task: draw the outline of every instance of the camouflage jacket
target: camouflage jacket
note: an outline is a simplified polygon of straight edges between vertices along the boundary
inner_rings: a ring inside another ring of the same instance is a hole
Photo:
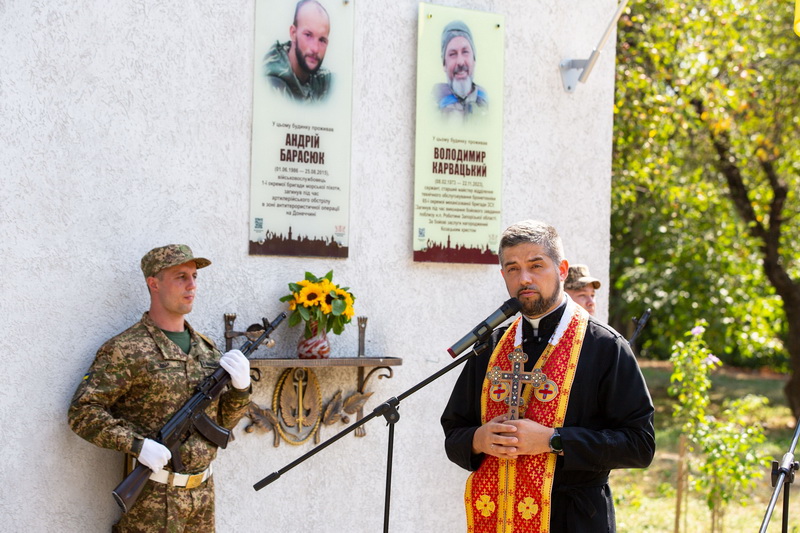
[[[211,340],[197,333],[186,323],[191,336],[191,350],[187,355],[159,329],[146,312],[140,321],[127,330],[106,342],[99,350],[92,364],[75,393],[68,412],[69,425],[78,435],[95,445],[137,455],[134,443],[135,439],[152,438],[170,418],[192,395],[199,382],[218,368],[221,355]],[[249,391],[240,391],[230,388],[206,409],[210,419],[231,430],[243,415],[249,402]],[[195,432],[180,448],[186,473],[204,470],[216,455],[216,446]]]
[[[326,98],[331,82],[332,75],[329,70],[321,68],[315,73],[311,75],[306,83],[301,83],[295,75],[289,62],[288,54],[290,42],[282,43],[276,42],[265,55],[263,62],[263,69],[264,75],[271,86],[286,96],[302,101],[318,101]]]
[[[449,84],[445,83],[435,84],[433,91],[435,100],[439,109],[442,113],[459,113],[464,115],[475,114],[485,115],[488,109],[488,97],[484,88],[476,84],[473,84],[473,89],[466,97],[462,98],[455,94]]]

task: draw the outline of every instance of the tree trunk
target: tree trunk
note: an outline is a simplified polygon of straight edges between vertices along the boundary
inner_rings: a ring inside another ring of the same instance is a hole
[[[685,466],[686,462],[686,438],[684,434],[681,434],[679,438],[678,468],[677,477],[676,510],[674,528],[674,533],[680,533],[680,523],[685,482],[685,478],[687,477]],[[685,512],[688,510],[684,509],[682,510]]]
[[[789,352],[792,371],[789,381],[785,385],[784,391],[793,414],[796,419],[800,418],[800,306],[795,305],[792,308],[784,303],[784,307],[788,324],[787,347]]]
[[[730,149],[730,141],[725,131],[717,135],[710,128],[708,132],[717,155],[716,166],[727,182],[729,195],[737,212],[753,237],[759,240],[765,274],[778,295],[782,300],[787,326],[787,336],[785,344],[789,357],[791,369],[790,378],[784,389],[788,404],[796,418],[800,418],[800,284],[789,276],[780,253],[780,247],[783,225],[786,221],[783,213],[788,194],[788,187],[769,160],[759,159],[759,165],[772,192],[772,197],[765,209],[768,214],[763,220],[759,218],[751,200],[751,193],[734,156]],[[691,102],[699,116],[703,115],[704,103],[697,99]]]

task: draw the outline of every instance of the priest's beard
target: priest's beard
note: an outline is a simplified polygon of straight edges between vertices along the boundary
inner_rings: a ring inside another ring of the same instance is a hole
[[[560,284],[557,284],[556,287],[550,295],[539,293],[539,296],[535,300],[525,299],[520,299],[523,315],[530,317],[538,317],[546,313],[560,301],[562,297],[562,292]],[[537,290],[534,286],[530,288]]]
[[[466,79],[452,80],[450,84],[452,92],[462,99],[467,97],[472,91],[473,85],[472,80],[473,79],[470,78]]]

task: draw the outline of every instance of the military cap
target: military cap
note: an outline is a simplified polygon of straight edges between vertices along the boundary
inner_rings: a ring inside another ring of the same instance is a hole
[[[591,276],[587,265],[579,264],[571,265],[570,264],[567,278],[565,281],[564,288],[570,290],[577,290],[588,284],[592,284],[595,289],[599,289],[601,285],[600,280]]]
[[[458,36],[465,37],[468,41],[472,50],[473,58],[476,58],[476,52],[471,32],[468,26],[462,21],[455,20],[449,23],[443,30],[441,48],[442,58],[444,62],[446,49],[449,41]]]
[[[212,263],[204,258],[194,257],[192,251],[189,246],[185,245],[172,244],[151,249],[141,260],[141,268],[145,278],[154,276],[159,272],[164,269],[189,262],[194,261],[197,269],[204,268]]]

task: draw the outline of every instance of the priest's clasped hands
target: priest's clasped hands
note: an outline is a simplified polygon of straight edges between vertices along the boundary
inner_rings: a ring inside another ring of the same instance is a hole
[[[506,415],[500,415],[479,427],[474,434],[472,448],[473,453],[482,453],[505,459],[513,459],[521,455],[533,455],[550,452],[549,441],[555,430],[528,419],[508,420]]]

